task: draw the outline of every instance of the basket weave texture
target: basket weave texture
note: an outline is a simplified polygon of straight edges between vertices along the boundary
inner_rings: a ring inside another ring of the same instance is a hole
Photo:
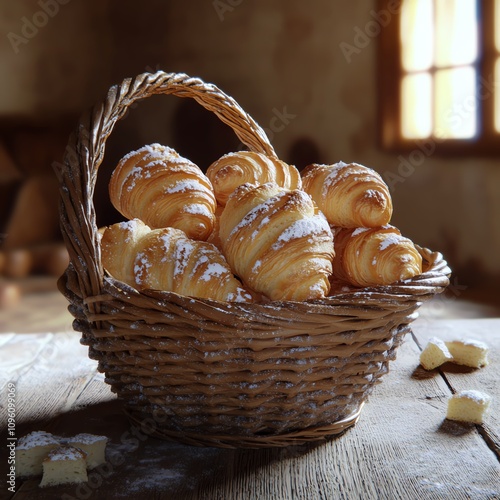
[[[206,299],[195,299],[167,292],[153,291],[140,292],[106,274],[102,267],[93,200],[96,177],[105,152],[105,144],[115,125],[134,102],[157,94],[171,94],[194,99],[228,125],[250,150],[277,156],[263,131],[237,103],[215,86],[186,75],[160,72],[139,75],[111,88],[105,100],[87,114],[69,140],[63,164],[56,167],[61,193],[61,227],[70,256],[70,265],[59,281],[59,288],[69,301],[75,330],[82,332],[82,343],[89,347],[89,357],[98,360],[98,369],[105,374],[105,380],[124,402],[124,408],[131,419],[152,435],[189,444],[225,447],[260,447],[283,446],[319,440],[341,433],[356,422],[364,403],[389,366],[421,304],[447,288],[450,271],[441,254],[420,247],[425,269],[422,275],[388,286],[360,289],[307,303],[275,302],[256,304],[225,303]]]

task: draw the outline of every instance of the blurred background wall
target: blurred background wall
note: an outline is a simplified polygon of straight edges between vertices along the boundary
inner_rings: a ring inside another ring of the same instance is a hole
[[[354,44],[355,33],[373,19],[376,2],[368,0],[352,0],[348,2],[285,0],[224,0],[162,1],[4,0],[0,4],[0,196],[0,230],[7,235],[5,245],[18,246],[42,243],[57,238],[57,188],[51,167],[52,162],[60,161],[67,137],[82,112],[104,96],[110,85],[145,71],[184,72],[216,84],[235,99],[267,131],[279,157],[301,168],[313,161],[332,163],[340,160],[357,162],[376,169],[389,183],[394,202],[393,224],[419,244],[443,252],[455,271],[456,283],[465,287],[489,286],[497,300],[500,271],[500,158],[441,157],[429,153],[411,174],[394,181],[401,163],[409,160],[407,156],[384,152],[378,144],[377,87],[377,36],[372,37],[347,58],[341,44]],[[144,144],[158,141],[172,146],[204,169],[222,154],[240,147],[232,132],[196,104],[172,96],[151,98],[136,106],[117,127],[109,142],[96,195],[99,225],[120,220],[107,201],[106,183],[112,169],[122,155]]]

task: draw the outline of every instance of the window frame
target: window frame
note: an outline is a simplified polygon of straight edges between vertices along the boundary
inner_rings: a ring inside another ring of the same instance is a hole
[[[378,39],[377,54],[377,89],[378,141],[381,149],[391,152],[406,153],[423,147],[435,154],[447,156],[498,156],[500,152],[500,132],[496,131],[494,119],[495,64],[500,55],[495,46],[494,15],[494,0],[478,0],[478,36],[479,34],[478,47],[479,54],[477,63],[478,75],[477,88],[484,91],[477,101],[479,135],[471,139],[443,139],[432,136],[420,139],[411,139],[403,137],[401,131],[401,82],[405,72],[402,65],[401,54],[400,29],[402,0],[400,0],[398,10],[393,10],[394,0],[377,0],[377,12],[385,11],[394,12],[390,22],[381,29]],[[496,92],[500,92],[500,82],[498,82]]]

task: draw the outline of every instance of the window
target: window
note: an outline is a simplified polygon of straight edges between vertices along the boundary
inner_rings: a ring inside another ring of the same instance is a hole
[[[381,145],[388,150],[410,150],[420,143],[428,143],[434,153],[491,155],[500,153],[500,0],[402,0],[391,21],[380,31],[379,58],[379,108]],[[379,10],[390,9],[394,0],[379,0]]]

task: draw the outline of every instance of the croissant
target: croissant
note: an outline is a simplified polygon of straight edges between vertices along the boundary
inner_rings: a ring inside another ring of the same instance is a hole
[[[99,229],[102,265],[112,276],[132,286],[136,286],[134,267],[130,261],[131,255],[135,250],[139,243],[151,230],[148,226],[138,219],[134,219],[129,221],[116,224],[108,227],[104,227]]]
[[[215,219],[213,229],[206,241],[213,244],[222,252],[222,243],[220,239],[219,231],[220,223],[220,217],[224,207],[217,205],[215,212]]]
[[[393,210],[391,197],[387,186],[380,175],[372,169],[355,163],[347,164],[340,162],[332,165],[311,164],[302,171],[302,177],[303,189],[309,193],[329,222],[334,226],[351,228],[362,227],[378,227],[389,223]]]
[[[104,268],[114,277],[140,290],[151,289],[170,291],[186,296],[232,302],[249,302],[253,300],[252,295],[243,288],[240,282],[233,274],[222,254],[215,246],[210,243],[189,239],[183,231],[173,228],[152,229],[138,219],[129,221],[115,224],[106,228],[101,238],[101,257]]]
[[[212,183],[218,203],[222,205],[226,204],[229,196],[237,187],[244,183],[263,184],[269,182],[273,182],[286,189],[300,189],[302,183],[299,171],[295,167],[284,162],[276,158],[270,157],[260,153],[248,151],[243,151],[226,154],[209,166],[206,174]]]
[[[152,228],[173,227],[184,231],[188,237],[205,241],[213,229],[216,202],[210,181],[194,163],[182,157],[171,148],[157,144],[151,144],[132,152],[122,158],[112,174],[109,185],[110,199],[115,208],[128,219],[139,218]]]
[[[231,195],[221,215],[219,232],[224,254],[232,269],[250,289],[263,294],[272,300],[285,300],[302,301],[326,297],[330,286],[328,279],[332,269],[331,261],[334,254],[333,237],[327,222],[310,197],[305,192],[298,190],[286,190],[273,183],[266,183],[258,186],[247,183],[238,187]]]
[[[335,233],[335,256],[333,260],[333,276],[350,284],[361,287],[377,285],[387,285],[400,280],[405,280],[422,273],[422,258],[411,240],[402,236],[398,229],[389,225],[383,227],[374,228],[341,229]]]

